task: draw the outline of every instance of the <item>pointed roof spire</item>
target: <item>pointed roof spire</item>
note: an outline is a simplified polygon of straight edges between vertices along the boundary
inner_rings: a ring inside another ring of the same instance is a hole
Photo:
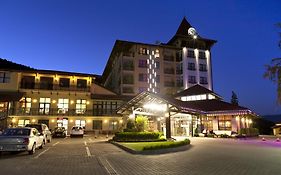
[[[191,27],[192,27],[190,23],[187,21],[186,17],[184,17],[181,23],[178,28],[177,33],[176,31],[176,35],[186,35],[187,37],[188,33],[188,29]]]

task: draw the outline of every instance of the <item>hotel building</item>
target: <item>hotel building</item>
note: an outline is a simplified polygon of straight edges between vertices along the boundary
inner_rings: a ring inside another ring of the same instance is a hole
[[[195,29],[187,22],[186,18],[184,18],[181,23],[175,35],[167,43],[151,44],[142,43],[118,40],[115,43],[104,71],[102,77],[102,82],[104,86],[120,95],[135,95],[141,92],[146,91],[163,94],[173,94],[177,92],[188,88],[196,84],[199,84],[211,90],[213,89],[212,77],[211,48],[216,41],[199,36]]]

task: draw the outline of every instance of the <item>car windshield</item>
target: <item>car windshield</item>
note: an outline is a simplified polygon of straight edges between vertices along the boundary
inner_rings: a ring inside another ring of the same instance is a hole
[[[30,135],[30,129],[20,129],[16,128],[18,129],[6,129],[3,133],[2,135],[7,136],[26,136]]]
[[[41,125],[39,125],[27,124],[26,127],[36,128],[39,132],[42,132],[42,128]]]
[[[54,131],[61,132],[65,130],[63,127],[58,127],[54,129],[56,130]]]
[[[72,130],[78,130],[83,128],[77,126],[75,127],[73,127]]]

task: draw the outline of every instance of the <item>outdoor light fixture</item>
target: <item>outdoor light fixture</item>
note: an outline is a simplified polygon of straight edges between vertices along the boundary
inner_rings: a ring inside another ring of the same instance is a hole
[[[198,35],[197,31],[194,29],[196,28],[192,28],[192,27],[188,29],[188,35],[192,36],[194,38],[192,39],[197,39]]]
[[[72,100],[69,102],[72,104],[75,102]]]
[[[120,121],[119,119],[119,123],[123,123],[123,122],[122,118]]]
[[[35,123],[36,120],[34,119],[32,119],[32,123]]]
[[[132,119],[136,116],[134,114],[130,114],[129,117],[131,119]]]
[[[91,103],[88,101],[85,103],[88,105]]]
[[[56,104],[56,100],[52,100],[53,105],[55,102]]]
[[[147,109],[158,111],[166,111],[167,109],[166,105],[164,104],[149,103],[147,105],[146,103],[143,107]]]
[[[36,103],[37,101],[37,99],[33,99],[33,103]]]
[[[236,116],[236,121],[239,121],[239,116]]]
[[[74,120],[70,120],[70,123],[74,122],[72,121]]]
[[[50,121],[53,123],[56,121],[53,119]]]
[[[87,123],[90,123],[91,121],[92,120],[87,120]]]
[[[105,118],[104,123],[107,123],[107,120]]]
[[[14,118],[12,118],[12,123],[15,123],[16,121],[16,119]]]
[[[158,121],[162,120],[158,117],[157,120]]]

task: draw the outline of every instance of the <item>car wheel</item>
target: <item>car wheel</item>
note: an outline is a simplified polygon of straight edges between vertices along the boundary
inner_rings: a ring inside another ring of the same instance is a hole
[[[50,143],[52,139],[51,135],[50,138],[46,141],[49,143]]]
[[[28,151],[30,155],[34,154],[35,152],[36,147],[36,143],[34,143],[31,150],[29,151]]]
[[[39,149],[43,149],[44,145],[44,143],[43,141],[41,145],[40,145]]]

